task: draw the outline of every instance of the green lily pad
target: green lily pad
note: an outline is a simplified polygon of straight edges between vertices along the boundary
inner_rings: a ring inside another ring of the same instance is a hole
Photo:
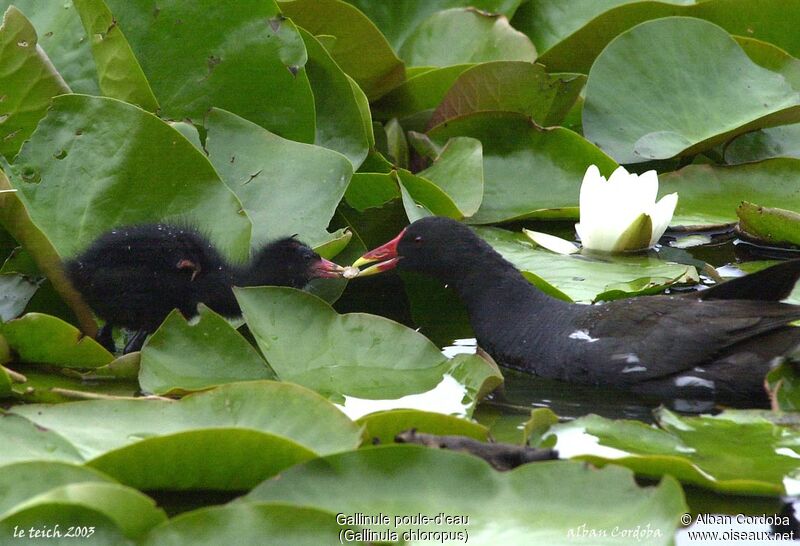
[[[61,367],[94,368],[110,363],[114,356],[93,339],[85,336],[75,327],[55,317],[38,313],[28,313],[22,317],[0,325],[0,331],[16,354],[19,361],[27,363],[48,364]]]
[[[70,256],[89,245],[99,234],[113,227],[158,220],[189,224],[202,229],[221,250],[230,257],[242,259],[246,256],[250,235],[250,223],[237,198],[221,181],[206,157],[178,132],[156,117],[136,107],[114,99],[65,94],[54,99],[52,108],[20,152],[14,165],[15,175],[12,181],[33,222],[44,232],[62,257]]]
[[[734,165],[755,162],[773,158],[793,158],[800,159],[800,124],[791,124],[782,126],[762,129],[741,135],[732,141],[725,149],[725,162]]]
[[[644,23],[624,33],[610,43],[593,65],[588,80],[583,115],[584,135],[621,163],[636,163],[693,154],[709,149],[736,136],[753,130],[800,120],[800,95],[782,76],[754,64],[733,38],[721,28],[709,22],[688,18],[666,18]],[[682,67],[678,72],[669,69],[676,66]]]
[[[399,56],[410,66],[449,66],[467,63],[477,63],[501,60],[512,60],[533,62],[536,58],[536,49],[526,36],[513,28],[506,17],[496,14],[492,14],[472,8],[453,8],[434,13],[417,26],[399,49]]]
[[[436,215],[459,219],[463,218],[463,214],[450,196],[434,183],[426,178],[412,174],[408,171],[401,169],[393,174],[399,185],[403,204],[410,223],[422,217]]]
[[[541,53],[540,61],[554,71],[573,71],[587,73],[598,55],[613,38],[644,21],[673,16],[697,17],[715,23],[734,35],[747,36],[775,44],[795,56],[800,56],[800,41],[792,23],[800,14],[800,6],[778,0],[665,0],[659,2],[623,0],[593,0],[565,10],[559,4],[543,0],[534,0],[523,5],[511,23],[531,38]]]
[[[293,23],[284,19],[274,0],[245,0],[231,4],[202,5],[174,0],[150,0],[134,3],[123,0],[106,0],[115,20],[127,39],[165,115],[178,120],[188,117],[199,121],[212,106],[230,111],[284,137],[303,142],[313,142],[315,133],[314,99],[304,67],[308,58],[302,39]],[[269,97],[269,100],[253,100],[254,96]]]
[[[431,166],[417,173],[418,177],[426,178],[435,184],[451,198],[463,217],[473,216],[479,208],[483,197],[483,173],[482,146],[479,140],[465,137],[456,137],[448,141],[434,160]]]
[[[610,255],[561,255],[537,248],[522,233],[513,233],[498,228],[476,228],[476,232],[503,256],[523,272],[531,272],[545,282],[575,301],[592,301],[611,290],[619,291],[632,290],[624,293],[628,296],[638,295],[643,288],[637,283],[627,286],[621,283],[634,281],[647,274],[652,280],[663,279],[662,290],[686,275],[697,277],[694,267],[665,261],[645,255],[640,256]],[[653,289],[653,285],[646,288]]]
[[[538,127],[522,114],[499,112],[479,112],[454,119],[433,129],[429,134],[434,141],[441,144],[454,137],[466,136],[478,139],[483,146],[484,194],[480,209],[469,221],[476,224],[491,223],[527,218],[576,218],[580,184],[587,166],[595,163],[606,176],[618,166],[599,149],[573,132],[563,128],[543,129]]]
[[[395,409],[380,412],[372,413],[357,420],[356,423],[364,427],[363,437],[366,443],[373,442],[382,444],[393,443],[395,436],[402,432],[412,429],[424,433],[443,435],[459,435],[482,441],[488,441],[489,430],[481,425],[468,420],[449,415],[410,409]]]
[[[316,115],[316,133],[315,144],[337,151],[346,156],[353,166],[356,170],[366,157],[370,143],[371,125],[366,125],[362,116],[362,112],[355,93],[360,91],[351,81],[316,38],[301,27],[300,33],[305,43],[309,58],[306,64],[306,72],[314,92]],[[367,104],[365,116],[369,121],[369,108]]]
[[[339,0],[294,0],[279,2],[282,12],[313,35],[329,35],[337,38],[328,51],[343,71],[353,78],[364,91],[369,99],[373,100],[381,96],[404,80],[404,64],[394,53],[384,37],[369,19],[347,3]]]
[[[212,109],[205,120],[208,133],[206,144],[210,160],[224,181],[239,197],[253,222],[253,240],[260,243],[271,239],[299,234],[300,239],[314,247],[331,239],[326,229],[353,173],[352,165],[343,155],[322,147],[290,141],[273,134],[253,123],[223,110]]]
[[[177,516],[165,524],[154,529],[142,544],[146,546],[196,546],[198,542],[206,544],[279,544],[287,546],[315,546],[334,542],[346,526],[337,525],[335,512],[323,511],[308,507],[293,506],[276,503],[259,503],[253,502],[203,508]],[[363,545],[368,543],[360,540],[347,540],[352,544]]]
[[[44,51],[59,73],[74,92],[94,95],[99,94],[98,79],[90,44],[76,8],[72,3],[58,2],[43,2],[39,0],[0,0],[0,11],[4,12],[12,5],[21,11],[32,23],[39,38],[38,44]]]
[[[375,102],[372,107],[374,119],[385,120],[393,118],[401,119],[420,112],[434,111],[461,73],[475,65],[471,64],[461,64],[432,69],[413,76],[409,75],[408,79]]]
[[[510,18],[523,0],[405,0],[401,3],[397,2],[375,2],[371,0],[347,0],[350,4],[354,5],[371,19],[386,37],[395,51],[399,50],[405,41],[421,23],[437,12],[455,7],[473,7],[489,13],[498,13]]]
[[[18,152],[23,142],[28,139],[45,113],[52,96],[70,92],[69,88],[38,44],[37,34],[32,24],[16,7],[12,6],[5,12],[0,30],[0,86],[3,90],[3,100],[0,104],[0,153],[10,159]]]
[[[227,384],[176,401],[160,400],[95,400],[48,406],[34,404],[14,407],[15,415],[0,420],[0,426],[11,420],[21,421],[3,435],[16,445],[26,442],[32,447],[1,454],[0,462],[42,458],[42,451],[51,459],[74,461],[75,457],[128,485],[143,489],[243,489],[298,462],[323,454],[355,448],[360,442],[360,429],[332,405],[314,393],[296,385],[263,381]]]
[[[609,536],[615,527],[622,529],[648,528],[652,531],[647,544],[671,544],[678,517],[685,509],[680,486],[670,478],[665,478],[658,487],[639,488],[628,470],[611,467],[599,471],[580,464],[558,461],[524,465],[506,473],[494,472],[485,461],[461,453],[410,446],[380,446],[321,458],[291,469],[276,480],[265,481],[243,498],[244,503],[256,501],[278,501],[345,514],[385,514],[390,519],[386,525],[363,524],[369,529],[394,530],[399,535],[412,530],[450,532],[450,542],[465,541],[468,533],[470,544],[497,544],[500,532],[505,542],[519,544],[538,543],[552,545],[574,544],[581,526],[605,531],[604,544],[630,544],[630,538]],[[433,518],[425,523],[402,521],[403,517],[422,513]],[[602,498],[585,494],[587,489],[603,491]],[[425,494],[420,496],[420,484],[424,484]]]
[[[191,325],[176,309],[171,313],[155,333],[149,337],[141,352],[141,365],[139,373],[139,381],[143,390],[158,394],[179,394],[195,390],[200,390],[230,382],[276,378],[255,349],[222,317],[201,304],[199,308],[199,320]]]
[[[800,214],[786,209],[765,207],[747,202],[742,202],[736,210],[736,214],[739,218],[739,229],[750,237],[769,244],[800,246]]]
[[[152,112],[158,110],[159,106],[147,81],[123,33],[103,0],[76,0],[74,4],[91,39],[92,52],[95,59],[100,89],[103,95],[134,104]]]
[[[25,528],[38,527],[44,524],[52,529],[57,525],[64,525],[61,538],[67,543],[76,538],[66,536],[74,523],[71,519],[79,512],[86,511],[86,516],[79,519],[91,519],[99,514],[102,520],[107,519],[127,538],[136,540],[142,538],[149,530],[167,519],[164,511],[156,506],[153,500],[138,491],[119,484],[94,481],[79,483],[70,483],[53,488],[16,505],[0,519],[0,532],[7,536],[17,527]],[[96,528],[91,534],[97,533]]]
[[[469,410],[469,403],[464,408],[463,399],[467,397],[467,388],[454,379],[449,370],[462,363],[445,358],[436,346],[419,333],[386,318],[362,313],[339,315],[322,300],[301,291],[283,287],[256,287],[252,288],[236,288],[235,292],[247,323],[269,364],[281,379],[305,385],[327,395],[346,395],[354,399],[398,399],[407,395],[417,395],[441,386],[448,394],[442,397],[441,405],[456,404],[464,414]],[[487,374],[476,373],[479,388],[487,378]],[[472,361],[468,364],[482,369],[488,367],[487,363]],[[345,409],[349,405],[345,397]]]
[[[344,196],[348,205],[361,212],[369,208],[379,207],[392,200],[400,196],[397,184],[393,173],[355,173],[351,179]]]
[[[439,104],[430,121],[431,127],[463,115],[484,111],[499,111],[518,112],[529,116],[541,126],[557,125],[565,116],[577,99],[586,81],[584,75],[572,74],[548,74],[543,65],[516,61],[494,61],[480,64],[468,69],[461,74]]]
[[[28,499],[55,488],[74,483],[114,483],[110,478],[92,469],[86,467],[68,463],[51,461],[32,461],[5,465],[0,476],[0,491],[4,492],[0,498],[0,517],[14,511],[15,507]]]
[[[541,442],[558,450],[561,457],[575,457],[599,465],[613,464],[628,467],[641,476],[657,477],[669,474],[684,482],[721,492],[756,495],[778,495],[786,492],[785,485],[797,479],[798,467],[797,460],[800,455],[800,435],[796,430],[776,425],[762,417],[759,412],[737,411],[730,410],[716,416],[683,417],[660,408],[657,414],[659,429],[637,421],[611,420],[592,415],[553,426]]]
[[[800,175],[800,159],[772,159],[763,162],[733,166],[691,165],[675,172],[660,176],[659,196],[674,192],[678,193],[679,199],[671,225],[713,225],[737,222],[736,209],[743,200],[752,201],[768,207],[780,207],[800,211],[800,196],[793,181]]]
[[[83,462],[82,456],[73,444],[61,435],[51,430],[36,425],[27,419],[20,416],[3,412],[0,416],[0,435],[4,440],[6,446],[0,455],[0,465],[30,461],[59,461],[79,464]]]

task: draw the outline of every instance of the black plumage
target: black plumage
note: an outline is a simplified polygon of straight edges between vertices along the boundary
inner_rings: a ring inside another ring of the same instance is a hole
[[[279,285],[301,288],[313,278],[339,276],[340,267],[323,259],[307,246],[293,238],[279,239],[260,248],[249,263],[241,265],[229,263],[208,240],[193,229],[165,224],[144,224],[114,229],[101,235],[83,252],[65,263],[67,276],[89,305],[106,323],[97,339],[112,350],[111,327],[123,327],[137,332],[124,351],[139,350],[147,333],[153,333],[172,309],[177,309],[187,318],[195,316],[200,302],[226,317],[236,317],[241,313],[232,291],[233,286]]]
[[[394,240],[364,255],[358,264],[380,261],[372,271],[395,268],[426,273],[451,286],[465,303],[479,345],[505,366],[564,381],[618,387],[666,399],[712,400],[761,405],[768,400],[762,383],[773,359],[800,343],[800,329],[787,324],[800,318],[800,307],[778,302],[789,294],[800,274],[800,260],[791,261],[688,295],[663,295],[620,300],[600,305],[578,305],[552,298],[531,285],[516,268],[467,227],[450,219],[433,217],[414,222]]]

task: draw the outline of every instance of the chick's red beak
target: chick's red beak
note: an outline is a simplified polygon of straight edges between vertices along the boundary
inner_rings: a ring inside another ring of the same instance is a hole
[[[370,263],[379,262],[359,272],[359,277],[377,274],[395,268],[400,258],[398,255],[397,248],[400,241],[405,234],[405,228],[394,238],[385,244],[366,253],[351,265],[354,267],[359,267]]]
[[[318,261],[314,265],[312,271],[315,278],[340,278],[345,268],[326,259],[320,257]]]

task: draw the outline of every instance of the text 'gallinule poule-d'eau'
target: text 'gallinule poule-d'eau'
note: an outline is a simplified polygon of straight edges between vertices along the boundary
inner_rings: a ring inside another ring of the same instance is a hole
[[[143,224],[115,229],[101,235],[81,254],[66,262],[66,273],[72,283],[95,313],[106,322],[97,339],[113,352],[114,345],[110,330],[116,325],[137,332],[124,349],[125,353],[140,349],[147,334],[154,332],[171,310],[178,309],[187,319],[196,316],[198,303],[203,303],[216,312],[228,317],[240,316],[240,310],[232,291],[233,286],[277,285],[301,288],[314,278],[339,277],[343,268],[322,258],[306,245],[291,237],[277,240],[261,247],[246,265],[229,264],[207,239],[191,228],[162,224]]]
[[[565,302],[548,296],[529,283],[516,268],[466,226],[449,218],[429,217],[414,222],[391,241],[365,254],[354,266],[380,262],[361,272],[367,275],[395,268],[423,273],[435,277],[453,288],[464,302],[479,345],[502,365],[558,380],[623,388],[664,399],[717,400],[743,404],[765,404],[767,399],[763,384],[772,360],[800,343],[800,329],[786,324],[800,318],[800,307],[778,302],[790,293],[800,273],[800,260],[791,261],[687,295],[662,295],[613,301],[602,305],[582,305]]]

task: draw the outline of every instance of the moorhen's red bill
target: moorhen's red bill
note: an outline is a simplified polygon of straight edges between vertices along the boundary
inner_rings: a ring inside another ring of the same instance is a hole
[[[292,238],[279,239],[262,247],[247,265],[229,264],[211,243],[193,229],[165,224],[145,224],[115,229],[100,236],[83,253],[65,263],[66,275],[96,314],[106,322],[97,339],[113,352],[114,345],[110,330],[117,325],[137,332],[125,348],[125,353],[140,349],[147,334],[154,332],[172,309],[178,309],[187,319],[196,316],[198,303],[204,303],[216,312],[229,317],[240,316],[240,310],[232,291],[233,286],[277,285],[301,288],[313,278],[338,277],[343,268],[321,257],[303,243]]]
[[[391,269],[410,270],[433,276],[454,289],[465,303],[478,343],[502,365],[549,378],[573,382],[620,387],[664,399],[717,400],[743,404],[766,404],[764,378],[773,359],[800,343],[800,329],[787,324],[800,318],[800,307],[778,302],[789,294],[800,275],[800,260],[788,261],[747,276],[687,295],[665,295],[618,300],[601,305],[572,304],[550,297],[529,283],[513,265],[464,225],[448,218],[430,217],[412,223],[393,240],[365,254],[354,266],[378,262],[360,273],[359,277]]]

